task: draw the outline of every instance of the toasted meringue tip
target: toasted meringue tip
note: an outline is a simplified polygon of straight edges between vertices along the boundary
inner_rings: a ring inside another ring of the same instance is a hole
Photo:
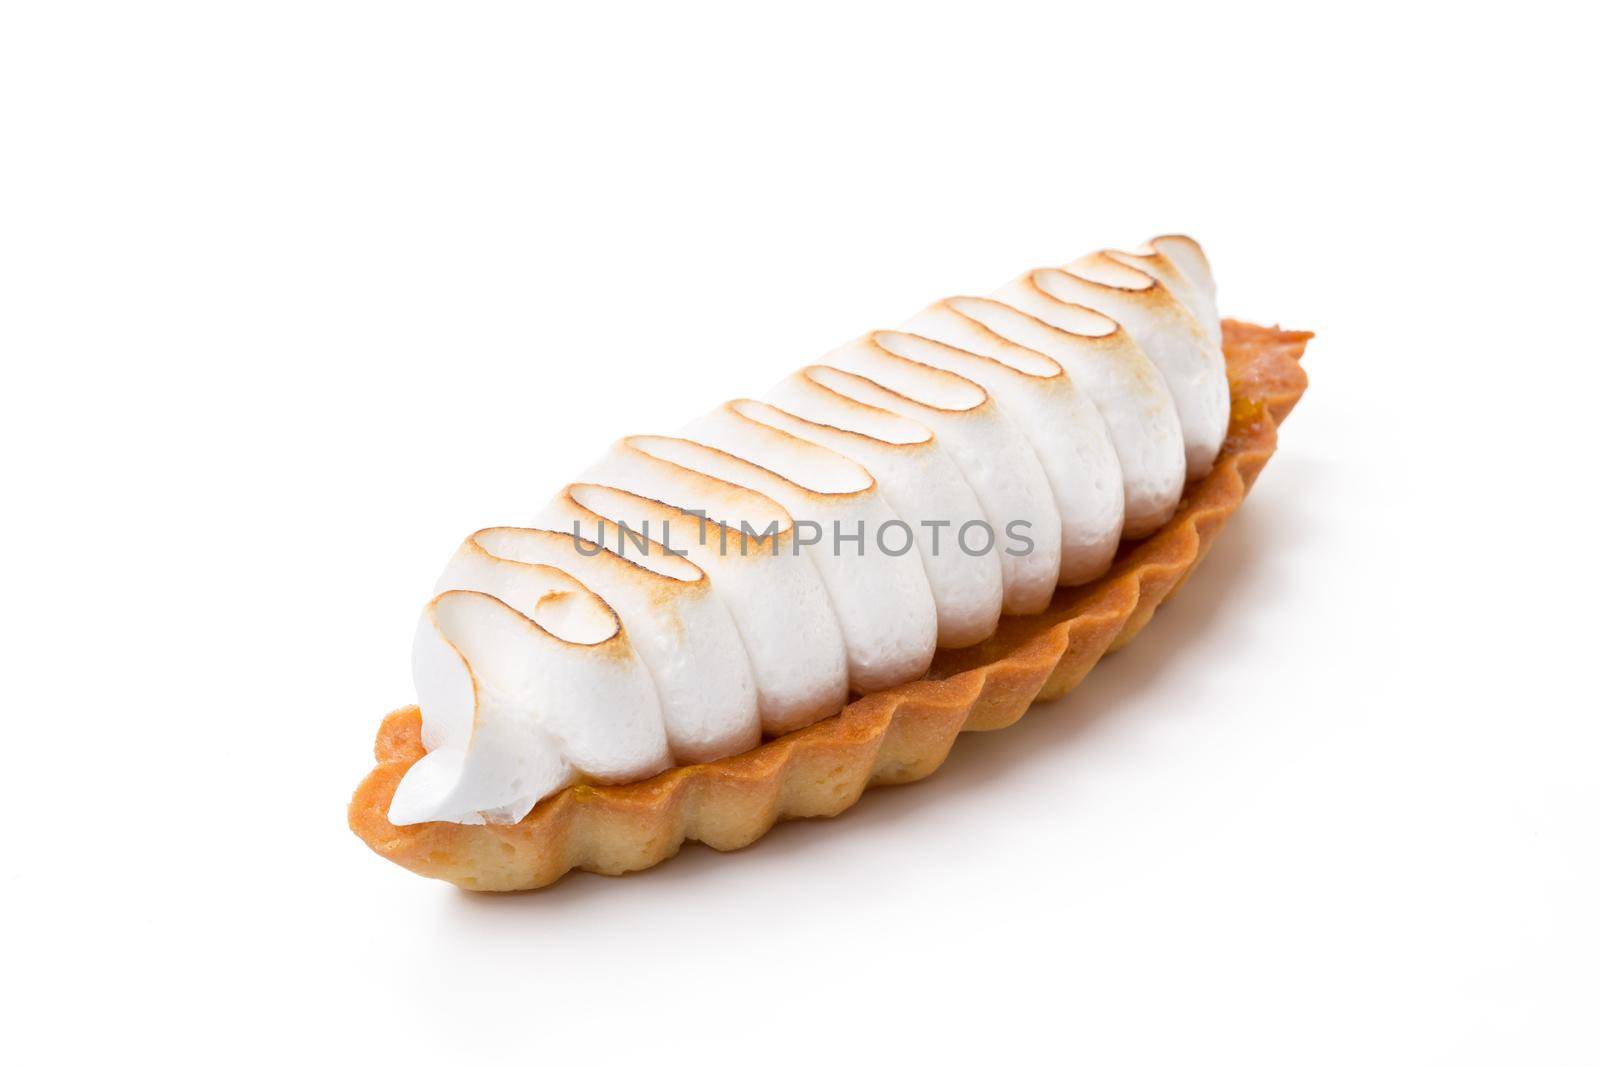
[[[1165,288],[1157,277],[1147,272],[1113,258],[1102,251],[1088,254],[1072,261],[1060,269],[1091,284],[1114,290],[1130,295],[1143,295]]]

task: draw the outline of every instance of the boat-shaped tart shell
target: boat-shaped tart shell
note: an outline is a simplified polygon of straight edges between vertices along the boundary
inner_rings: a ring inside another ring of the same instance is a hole
[[[940,652],[926,678],[857,699],[835,716],[717,762],[676,767],[644,781],[618,786],[575,784],[541,801],[522,821],[512,825],[390,824],[386,814],[398,781],[423,754],[418,707],[404,707],[383,719],[375,744],[376,765],[357,788],[348,809],[349,826],[378,854],[420,874],[473,890],[506,891],[542,888],[574,869],[615,875],[648,868],[676,854],[685,840],[698,840],[718,850],[739,849],[757,840],[779,820],[835,816],[854,804],[868,787],[917,781],[938,769],[961,731],[1000,729],[1017,721],[1034,702],[1055,699],[1075,687],[1102,656],[1130,642],[1200,561],[1230,514],[1237,508],[1276,447],[1277,430],[1307,386],[1298,360],[1312,334],[1224,321],[1224,345],[1232,398],[1230,428],[1212,473],[1188,487],[1176,515],[1145,540],[1124,545],[1110,573],[1084,586],[1058,590],[1050,607],[1038,616],[1004,616],[996,635],[976,647]]]

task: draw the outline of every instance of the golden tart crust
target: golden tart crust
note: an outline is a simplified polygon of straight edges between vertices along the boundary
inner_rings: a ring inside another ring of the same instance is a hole
[[[1110,573],[1084,586],[1058,590],[1048,610],[1037,616],[1003,616],[996,634],[976,647],[940,652],[926,678],[857,699],[840,714],[715,763],[679,766],[646,780],[621,786],[572,785],[542,801],[516,825],[390,824],[386,814],[396,786],[410,766],[424,755],[416,706],[389,713],[380,726],[375,747],[376,765],[357,788],[348,808],[349,827],[380,855],[420,874],[473,890],[508,891],[544,887],[574,868],[614,875],[647,868],[673,856],[687,839],[726,851],[750,845],[781,819],[834,816],[853,805],[869,786],[914,782],[939,768],[960,731],[1000,729],[1017,721],[1035,701],[1054,699],[1076,686],[1101,657],[1130,641],[1198,563],[1276,448],[1276,429],[1302,395],[1307,382],[1298,362],[1312,334],[1225,320],[1223,340],[1232,397],[1230,428],[1211,474],[1188,486],[1177,514],[1148,538],[1123,546]]]

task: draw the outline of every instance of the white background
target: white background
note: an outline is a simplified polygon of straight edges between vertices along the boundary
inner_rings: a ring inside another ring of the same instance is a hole
[[[4,492],[3,970],[6,1051],[49,1060],[77,1051],[376,1063],[548,1063],[629,1055],[755,1063],[1048,1056],[1084,1063],[1594,1063],[1600,1056],[1594,582],[1596,228],[1592,33],[1548,5],[1179,4],[421,5],[8,3],[0,27],[0,341]],[[618,880],[580,874],[543,893],[487,899],[418,878],[373,856],[344,826],[381,715],[410,700],[409,632],[438,569],[466,532],[523,519],[615,435],[664,429],[952,291],[987,291],[1022,269],[1174,229],[1208,247],[1228,314],[1319,331],[1306,360],[1313,384],[1255,492],[1198,575],[1128,651],[1006,733],[965,737],[932,780],[872,794],[839,820],[785,825],[738,855],[692,847],[658,870]]]

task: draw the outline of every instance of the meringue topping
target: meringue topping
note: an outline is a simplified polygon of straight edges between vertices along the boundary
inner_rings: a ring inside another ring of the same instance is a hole
[[[737,402],[742,415],[855,460],[873,473],[883,497],[901,521],[903,538],[883,547],[903,556],[914,545],[935,606],[937,641],[941,647],[966,647],[987,638],[998,625],[1003,593],[999,547],[992,542],[981,552],[940,551],[940,535],[953,540],[972,524],[988,526],[974,491],[932,430],[918,422],[836,393],[802,373],[780,383],[769,395],[773,403]]]
[[[905,324],[908,333],[884,332],[884,342],[897,354],[963,375],[985,387],[1022,428],[1045,470],[1059,513],[1061,548],[1060,584],[1075,585],[1094,579],[1108,568],[1122,535],[1124,501],[1121,474],[1105,423],[1097,408],[1053,359],[1011,341],[983,324],[988,317],[1029,318],[1002,303],[981,297],[953,297],[930,306]]]
[[[1058,297],[1056,283],[1063,273],[1053,268],[1031,271],[999,290],[996,297],[1027,315],[1001,312],[992,304],[973,309],[975,317],[1009,340],[1029,346],[1055,360],[1093,401],[1103,418],[1121,470],[1125,507],[1124,536],[1143,537],[1170,518],[1178,503],[1185,480],[1186,465],[1182,427],[1167,381],[1127,333],[1108,317]]]
[[[813,366],[802,373],[839,394],[914,419],[933,432],[972,489],[991,528],[1008,536],[1024,533],[1031,541],[1026,552],[1000,551],[1003,613],[1028,615],[1045,609],[1055,591],[1060,567],[1060,525],[1051,488],[1039,458],[1016,424],[980,386],[955,374],[892,353],[880,343],[889,332],[868,335],[831,355],[837,366]],[[858,368],[856,373],[837,368],[846,366]]]
[[[473,589],[497,595],[510,606],[529,614],[499,575],[519,569],[562,575],[570,587],[592,591],[614,610],[655,685],[672,754],[679,762],[706,762],[752,748],[760,739],[760,722],[754,678],[745,647],[724,602],[712,592],[709,577],[688,559],[661,551],[639,562],[605,550],[596,542],[574,537],[572,526],[590,516],[565,490],[547,516],[557,530],[496,528],[480,531],[467,539],[445,570],[436,590]]]
[[[1227,428],[1228,396],[1211,268],[1195,241],[1164,235],[1128,251],[1106,251],[1025,273],[990,297],[952,297],[929,306],[898,329],[871,332],[778,383],[764,398],[727,402],[670,436],[624,437],[522,527],[492,527],[469,536],[449,562],[418,625],[412,661],[428,754],[406,772],[388,812],[392,822],[517,822],[542,798],[576,781],[623,782],[647,778],[675,763],[714,761],[839,712],[850,692],[872,693],[924,676],[937,647],[966,648],[992,635],[1000,615],[1043,611],[1058,586],[1090,582],[1108,569],[1123,537],[1143,537],[1172,516],[1186,481],[1209,471]]]
[[[1119,322],[1164,376],[1175,402],[1183,429],[1188,479],[1195,479],[1208,473],[1227,430],[1230,398],[1220,341],[1212,339],[1191,310],[1151,273],[1130,264],[1136,257],[1115,258],[1104,252],[1081,257],[1050,275],[1051,293],[1058,299],[1098,311]],[[1197,283],[1189,284],[1190,299],[1198,299]],[[1167,269],[1150,262],[1151,270]]]

